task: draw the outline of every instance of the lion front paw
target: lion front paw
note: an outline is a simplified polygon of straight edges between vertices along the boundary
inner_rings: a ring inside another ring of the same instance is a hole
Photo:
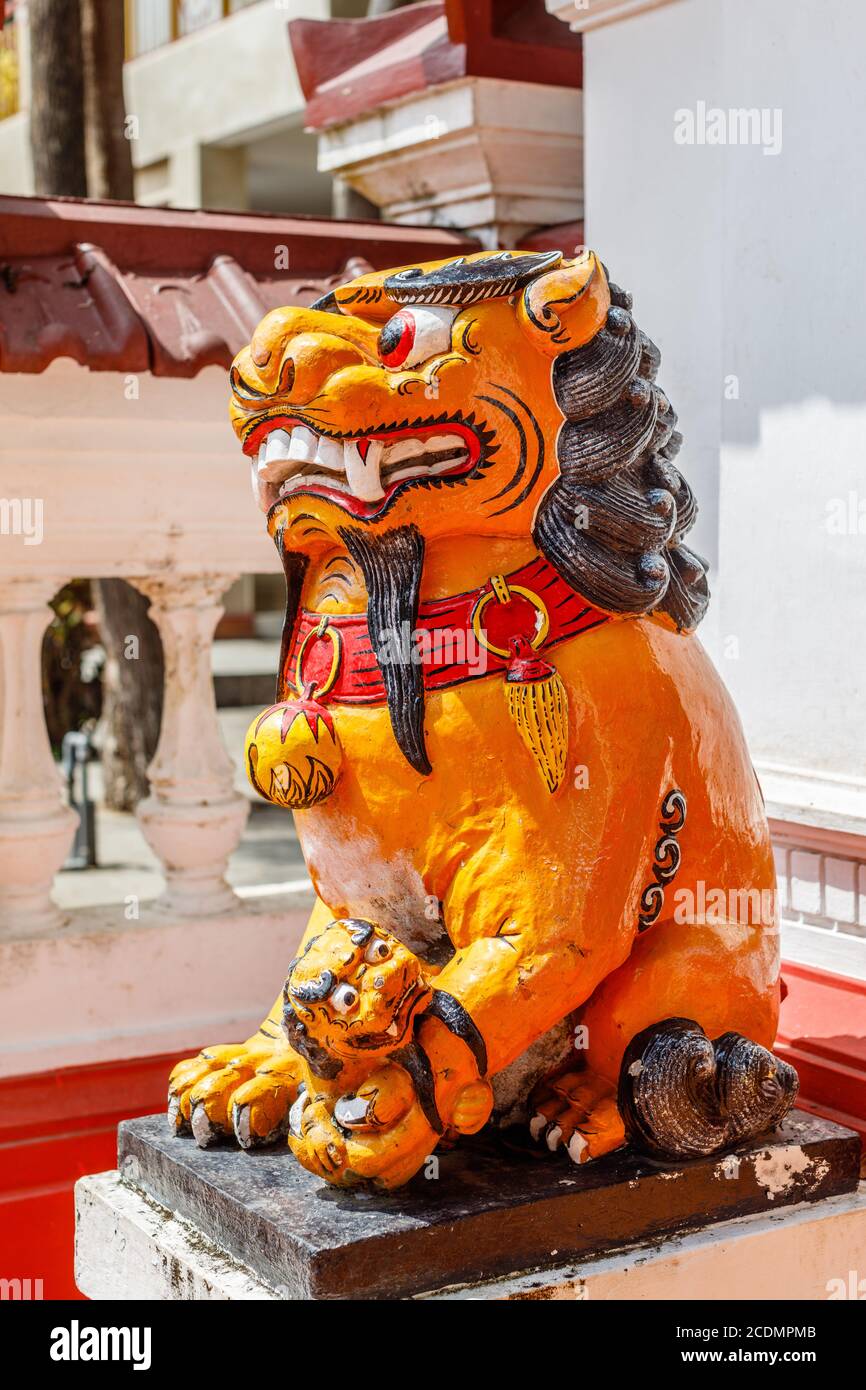
[[[286,1047],[264,1046],[258,1037],[243,1044],[206,1047],[197,1057],[180,1062],[172,1071],[169,1083],[168,1110],[169,1122],[176,1133],[191,1133],[200,1147],[208,1147],[221,1139],[234,1137],[245,1150],[274,1141],[286,1132],[289,1108],[296,1095],[301,1073],[299,1059]]]
[[[359,1179],[346,1170],[347,1145],[342,1133],[336,1126],[328,1098],[320,1095],[312,1095],[303,1082],[288,1117],[288,1143],[294,1155],[304,1168],[334,1184],[346,1185]]]
[[[435,1147],[439,1139],[427,1122],[419,1105],[414,1101],[395,1123],[387,1124],[377,1123],[378,1112],[371,1094],[355,1094],[338,1098],[310,1093],[302,1086],[289,1114],[288,1143],[294,1155],[304,1168],[334,1185],[349,1186],[364,1182],[380,1188],[389,1189],[402,1185],[415,1174]],[[347,1128],[341,1121],[353,1121],[355,1128]]]

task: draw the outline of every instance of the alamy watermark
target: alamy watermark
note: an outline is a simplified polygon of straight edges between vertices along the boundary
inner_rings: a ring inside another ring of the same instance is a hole
[[[68,1326],[57,1326],[52,1330],[49,1354],[52,1361],[131,1362],[135,1371],[150,1369],[152,1357],[152,1329],[148,1327],[99,1327],[83,1325],[74,1318]]]
[[[0,498],[0,536],[22,536],[26,545],[41,545],[43,538],[43,498]]]
[[[775,927],[778,921],[778,897],[776,889],[710,887],[702,880],[698,880],[694,888],[677,888],[673,894],[673,920],[679,924],[725,925]]]
[[[477,674],[484,674],[487,669],[487,650],[472,631],[458,628],[414,629],[406,619],[396,628],[385,628],[378,638],[375,655],[380,667],[419,665],[446,667],[460,667]]]
[[[40,1301],[44,1299],[44,1282],[42,1278],[0,1278],[0,1301]]]
[[[722,108],[709,106],[703,101],[698,101],[694,108],[679,108],[674,113],[674,141],[678,145],[759,146],[765,156],[777,156],[782,150],[782,108]]]

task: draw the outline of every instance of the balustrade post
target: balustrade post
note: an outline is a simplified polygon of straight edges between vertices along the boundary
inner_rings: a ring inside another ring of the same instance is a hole
[[[77,814],[63,803],[60,772],[54,760],[44,719],[41,668],[42,639],[52,613],[48,602],[65,581],[56,577],[0,578],[0,935],[9,937],[39,933],[64,925],[64,916],[51,897],[52,882],[68,853],[76,828]]]
[[[151,600],[150,615],[159,630],[164,649],[165,691],[161,731],[157,751],[148,771],[152,793],[136,810],[144,835],[162,863],[167,883],[159,904],[183,915],[208,915],[238,907],[238,900],[224,878],[227,860],[239,842],[250,809],[246,799],[234,790],[234,769],[220,734],[212,677],[211,651],[214,631],[223,610],[219,601],[235,576],[170,576],[135,578],[134,585]]]

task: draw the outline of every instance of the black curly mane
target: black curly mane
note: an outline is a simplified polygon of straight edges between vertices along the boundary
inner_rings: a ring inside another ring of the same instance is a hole
[[[667,613],[679,630],[693,630],[703,617],[709,598],[705,562],[682,543],[698,512],[693,493],[673,463],[682,443],[671,404],[655,382],[661,353],[632,320],[630,295],[610,283],[611,303],[605,327],[585,346],[562,354],[553,365],[553,390],[565,420],[556,443],[560,475],[541,502],[532,535],[540,551],[571,586],[600,608],[623,614]]]

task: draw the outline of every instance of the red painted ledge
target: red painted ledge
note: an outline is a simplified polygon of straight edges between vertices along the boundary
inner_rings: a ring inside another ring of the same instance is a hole
[[[798,1069],[801,1085],[801,1102],[805,1108],[858,1131],[866,1143],[866,982],[797,963],[784,963],[782,973],[789,992],[782,1006],[776,1051]]]
[[[44,1297],[49,1300],[81,1298],[73,1279],[74,1218],[73,1187],[78,1177],[116,1167],[116,1128],[121,1119],[155,1113],[165,1106],[168,1075],[177,1058],[175,1054],[71,1068],[49,1073],[0,1080],[0,1278],[41,1280]]]

